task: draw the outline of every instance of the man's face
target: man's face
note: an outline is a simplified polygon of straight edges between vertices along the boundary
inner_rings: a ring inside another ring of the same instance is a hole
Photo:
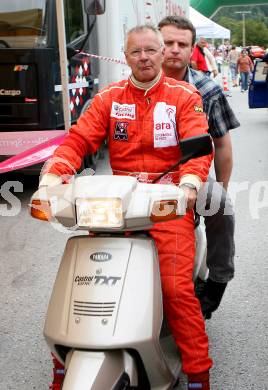
[[[181,70],[185,68],[190,62],[190,58],[192,54],[193,50],[192,41],[192,32],[189,30],[178,29],[176,26],[170,25],[161,28],[161,32],[163,36],[165,45],[164,62],[163,66],[166,73],[169,71],[173,72],[177,70]]]
[[[200,38],[198,42],[198,45],[202,48],[206,47],[207,46],[207,42],[204,38]]]
[[[148,82],[154,79],[159,73],[161,69],[163,60],[163,56],[164,48],[160,47],[160,43],[158,37],[153,31],[149,30],[138,32],[131,33],[128,39],[125,54],[128,65],[131,67],[134,77],[139,81],[144,82]]]

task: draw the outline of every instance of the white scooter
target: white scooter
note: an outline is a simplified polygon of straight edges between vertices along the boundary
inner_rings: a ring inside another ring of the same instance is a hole
[[[173,388],[181,370],[180,357],[175,343],[166,325],[163,315],[161,286],[157,254],[153,240],[140,231],[149,228],[156,222],[177,218],[185,212],[185,201],[183,191],[175,185],[153,184],[139,183],[135,177],[109,176],[82,176],[74,179],[71,184],[63,184],[52,187],[41,188],[32,196],[30,208],[32,216],[39,219],[56,221],[68,228],[93,232],[96,236],[82,235],[69,238],[64,253],[56,279],[49,305],[44,328],[44,335],[50,349],[58,361],[64,365],[65,377],[62,386],[63,390],[104,390],[143,389],[161,390]],[[212,149],[209,135],[180,142],[183,153],[183,161],[209,153]],[[197,227],[196,231],[197,241],[196,259],[194,278],[198,275],[204,279],[206,275],[206,240],[201,228]],[[139,231],[129,236],[124,235],[124,231]]]

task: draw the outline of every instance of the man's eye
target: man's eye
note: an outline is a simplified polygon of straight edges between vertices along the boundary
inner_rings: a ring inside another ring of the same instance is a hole
[[[132,56],[139,56],[141,52],[140,50],[133,50],[135,51],[131,51],[130,54]]]
[[[157,53],[157,50],[155,49],[149,48],[151,49],[146,49],[145,52],[150,55],[153,55]]]

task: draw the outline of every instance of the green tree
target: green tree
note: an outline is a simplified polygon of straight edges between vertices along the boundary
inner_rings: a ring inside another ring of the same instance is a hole
[[[262,21],[248,19],[245,21],[246,41],[246,46],[253,45],[257,45],[261,46],[268,47],[268,29],[265,23]],[[242,33],[243,27],[242,22],[232,18],[225,16],[219,17],[218,23],[224,27],[225,27],[231,31],[231,43],[237,46],[242,46],[243,37],[242,39],[243,31]]]
[[[241,6],[224,7],[220,8],[213,18],[213,20],[217,23],[219,23],[220,18],[225,17],[231,18],[240,21],[242,20],[241,15],[242,14],[236,14],[237,11],[243,11],[243,10],[252,12],[248,15],[245,17],[248,18],[258,21],[263,21],[266,25],[268,29],[268,5],[256,5],[256,4],[251,6],[249,5],[245,6],[239,5]]]
[[[260,21],[249,20],[245,22],[246,38],[246,44],[249,45],[257,45],[261,46],[268,47],[268,29],[265,24],[264,22]]]

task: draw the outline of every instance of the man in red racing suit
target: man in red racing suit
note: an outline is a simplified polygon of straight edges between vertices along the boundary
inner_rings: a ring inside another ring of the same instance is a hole
[[[110,85],[95,96],[90,107],[71,129],[63,144],[57,148],[39,185],[47,185],[58,182],[61,175],[74,173],[71,169],[78,170],[84,155],[94,153],[99,147],[104,139],[108,139],[111,167],[115,175],[133,175],[144,181],[148,182],[180,160],[179,140],[206,133],[208,126],[202,107],[201,97],[195,88],[187,83],[165,77],[161,71],[163,57],[162,38],[153,27],[141,26],[129,32],[126,50],[126,58],[132,70],[131,78]],[[192,277],[195,247],[193,208],[197,192],[207,177],[212,157],[206,156],[189,161],[162,178],[162,183],[173,183],[181,186],[188,196],[188,212],[182,219],[161,223],[156,223],[150,232],[155,241],[158,251],[162,283],[164,307],[169,325],[182,356],[183,371],[189,376],[198,375],[205,377],[203,389],[209,389],[208,371],[213,364],[208,354],[208,340],[199,303],[195,296]]]

